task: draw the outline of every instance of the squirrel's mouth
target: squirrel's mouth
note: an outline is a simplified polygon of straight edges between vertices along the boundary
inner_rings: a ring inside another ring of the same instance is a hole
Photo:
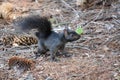
[[[78,35],[76,36],[75,36],[71,38],[67,38],[68,43],[69,42],[72,42],[77,40],[81,38],[80,37],[82,36]]]

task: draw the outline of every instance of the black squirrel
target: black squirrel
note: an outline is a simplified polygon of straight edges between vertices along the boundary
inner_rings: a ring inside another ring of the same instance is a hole
[[[74,31],[67,28],[66,28],[62,31],[64,32],[58,33],[52,30],[51,22],[45,17],[35,16],[27,16],[29,17],[24,17],[24,18],[19,20],[15,22],[15,26],[18,26],[20,30],[26,31],[25,32],[30,30],[32,29],[36,29],[39,31],[35,33],[35,34],[38,39],[38,52],[34,55],[36,55],[36,58],[42,54],[48,52],[46,51],[50,51],[51,58],[52,60],[56,60],[55,57],[57,52],[60,51],[62,52],[60,53],[65,53],[64,50],[65,44],[68,42],[70,42],[78,40],[81,36]]]

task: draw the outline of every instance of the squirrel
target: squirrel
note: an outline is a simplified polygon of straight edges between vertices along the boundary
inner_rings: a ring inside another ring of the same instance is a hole
[[[52,30],[51,22],[45,17],[38,16],[34,15],[35,16],[28,16],[18,20],[14,22],[15,26],[17,27],[15,28],[24,31],[22,32],[27,32],[33,29],[35,29],[38,31],[35,34],[38,39],[38,50],[35,54],[36,58],[43,54],[44,54],[48,51],[50,51],[51,60],[53,61],[57,59],[55,57],[58,51],[62,51],[60,52],[66,55],[66,53],[64,51],[65,46],[67,42],[70,42],[78,40],[81,36],[74,31],[67,28],[66,28],[62,31],[64,32],[58,33]]]

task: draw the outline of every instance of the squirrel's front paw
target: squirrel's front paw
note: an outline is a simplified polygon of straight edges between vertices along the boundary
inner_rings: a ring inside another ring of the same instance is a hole
[[[55,60],[49,60],[52,62],[59,62],[61,60],[57,59],[53,59]]]
[[[65,57],[71,57],[72,55],[73,54],[65,53],[62,55]]]
[[[50,61],[53,62],[57,62],[61,60],[57,58],[56,58],[51,58]]]

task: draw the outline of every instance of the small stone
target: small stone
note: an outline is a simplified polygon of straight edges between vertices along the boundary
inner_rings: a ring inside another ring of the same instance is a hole
[[[53,80],[53,78],[49,77],[48,77],[44,80]]]

